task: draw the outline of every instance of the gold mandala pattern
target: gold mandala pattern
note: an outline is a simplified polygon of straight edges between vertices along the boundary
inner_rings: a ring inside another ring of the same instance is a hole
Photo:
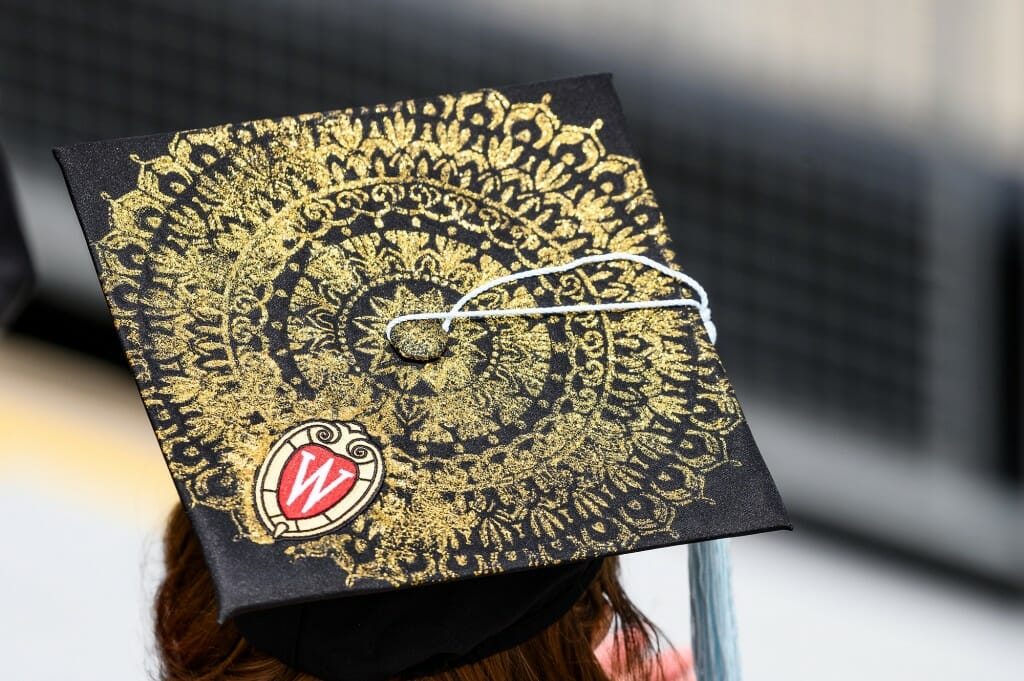
[[[402,584],[431,581],[471,571],[484,574],[510,562],[532,565],[637,546],[646,537],[679,538],[677,515],[688,502],[713,503],[704,488],[709,472],[730,461],[725,440],[743,419],[715,352],[691,309],[456,321],[443,358],[428,363],[405,362],[383,338],[385,323],[401,313],[446,309],[467,290],[496,277],[596,253],[627,251],[673,261],[656,204],[635,159],[608,153],[600,140],[601,120],[584,127],[561,122],[549,100],[514,104],[495,90],[396,105],[227,126],[176,135],[163,156],[138,162],[138,187],[109,201],[111,232],[96,244],[104,285],[172,473],[184,486],[188,502],[228,512],[246,541],[273,543],[252,505],[254,477],[276,437],[298,423],[321,418],[361,422],[383,451],[386,480],[377,500],[341,532],[281,546],[295,558],[334,560],[350,585],[364,580]],[[519,307],[675,297],[676,283],[628,262],[530,280],[487,292],[473,303],[481,307]]]

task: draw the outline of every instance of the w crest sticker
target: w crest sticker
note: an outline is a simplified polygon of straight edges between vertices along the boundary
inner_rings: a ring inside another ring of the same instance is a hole
[[[366,508],[378,492],[383,481],[384,469],[381,452],[358,422],[310,421],[292,429],[277,440],[259,471],[256,482],[256,504],[261,520],[276,538],[308,538],[328,532],[346,523]]]

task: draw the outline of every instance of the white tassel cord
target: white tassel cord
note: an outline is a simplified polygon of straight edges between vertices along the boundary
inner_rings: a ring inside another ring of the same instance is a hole
[[[638,309],[676,307],[694,307],[698,309],[703,323],[712,343],[716,341],[717,331],[711,319],[711,312],[707,294],[701,285],[692,277],[642,255],[619,252],[580,257],[566,264],[533,269],[492,279],[466,293],[449,311],[414,313],[398,316],[390,320],[385,327],[385,336],[390,343],[392,330],[399,324],[419,320],[442,320],[442,329],[447,333],[454,319],[491,317],[564,314],[603,311],[625,311]],[[498,286],[535,277],[566,272],[588,264],[601,263],[609,261],[632,261],[655,269],[687,285],[697,294],[697,298],[684,298],[622,302],[522,308],[471,310],[462,310],[463,306],[486,291]]]

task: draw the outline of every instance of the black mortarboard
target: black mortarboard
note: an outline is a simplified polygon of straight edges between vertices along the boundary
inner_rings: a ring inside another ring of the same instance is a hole
[[[0,149],[0,331],[12,320],[31,289],[34,279],[33,271],[20,226],[13,193],[13,188],[8,179],[7,167],[2,149]]]
[[[470,660],[518,643],[558,618],[585,587],[601,556],[789,526],[788,519],[706,330],[707,306],[456,319],[446,334],[435,320],[408,321],[389,338],[386,325],[400,315],[447,311],[474,288],[585,257],[624,252],[635,260],[604,262],[493,286],[464,305],[469,311],[612,305],[699,293],[637,259],[678,267],[655,200],[626,138],[622,113],[608,76],[593,76],[339,111],[74,146],[57,151],[108,300],[158,438],[215,580],[222,618],[234,617],[251,642],[298,668],[329,679],[372,678]]]

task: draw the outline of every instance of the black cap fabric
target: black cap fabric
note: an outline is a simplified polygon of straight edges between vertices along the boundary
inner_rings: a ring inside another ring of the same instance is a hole
[[[293,667],[328,681],[382,681],[400,674],[411,678],[476,661],[524,642],[560,618],[582,594],[600,569],[601,559],[331,600],[322,600],[249,612],[236,617],[234,621],[248,642]]]
[[[787,527],[786,513],[697,310],[689,308],[455,320],[440,359],[414,362],[399,354],[384,335],[386,323],[400,314],[447,310],[468,291],[495,278],[601,253],[630,252],[681,270],[651,190],[626,138],[622,113],[608,76],[593,76],[56,149],[119,331],[172,476],[204,548],[224,618],[283,606],[407,589],[589,561],[606,555]],[[498,309],[668,298],[694,292],[658,272],[626,261],[501,285],[472,301],[469,308]]]

